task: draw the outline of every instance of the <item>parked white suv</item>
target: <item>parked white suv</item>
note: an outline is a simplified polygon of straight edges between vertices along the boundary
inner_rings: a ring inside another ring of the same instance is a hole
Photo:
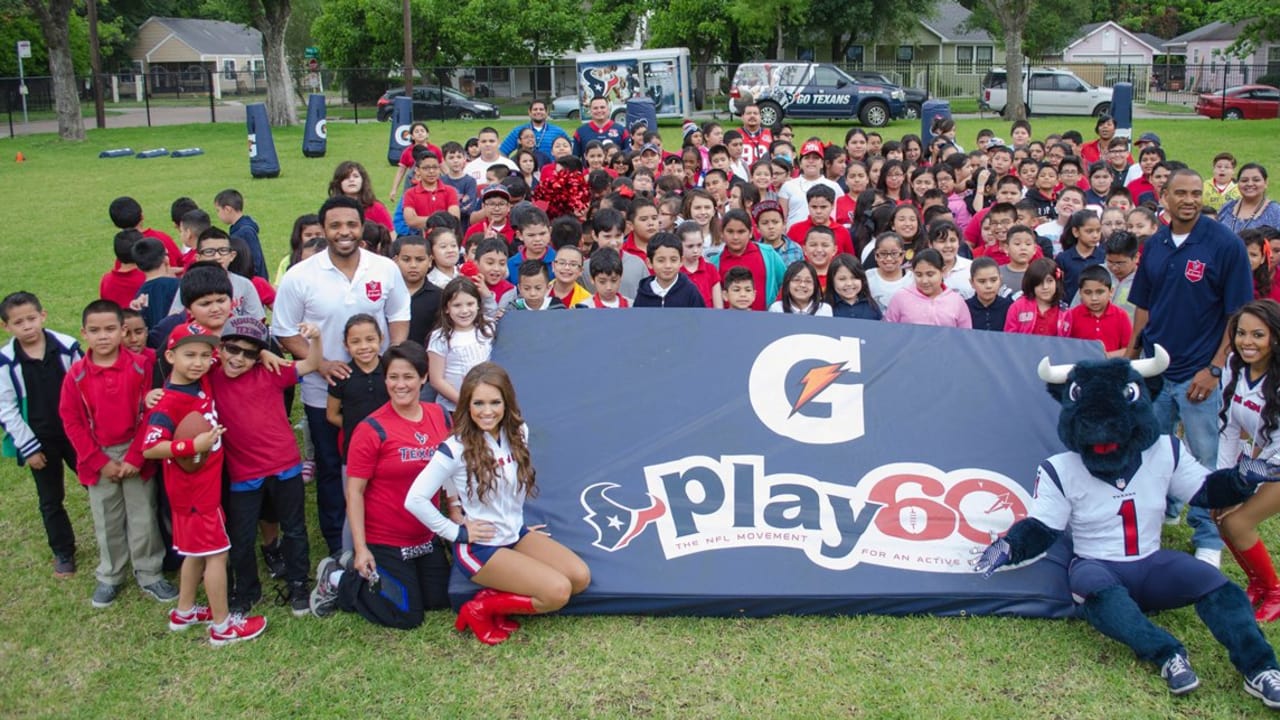
[[[1086,115],[1099,116],[1110,112],[1113,88],[1093,86],[1068,70],[1053,68],[1034,68],[1023,74],[1024,97],[1029,114],[1046,115]],[[992,68],[986,74],[983,80],[982,104],[998,113],[1003,111],[1007,102],[1007,77],[1004,68]]]

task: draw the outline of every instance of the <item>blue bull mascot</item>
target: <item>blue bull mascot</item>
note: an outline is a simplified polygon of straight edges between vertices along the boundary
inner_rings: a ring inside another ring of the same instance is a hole
[[[1153,358],[1131,362],[1119,359],[1082,362],[1072,366],[1052,366],[1046,357],[1039,365],[1039,375],[1062,406],[1057,433],[1068,450],[1040,463],[1031,513],[984,549],[972,565],[987,577],[1002,566],[1020,563],[1043,554],[1065,531],[1070,531],[1075,552],[1068,569],[1069,587],[1086,620],[1101,633],[1130,647],[1140,659],[1157,665],[1172,695],[1187,694],[1200,685],[1183,645],[1168,632],[1151,622],[1145,614],[1194,604],[1197,614],[1228,652],[1231,662],[1245,678],[1244,689],[1272,709],[1280,709],[1280,674],[1274,652],[1256,624],[1249,598],[1216,568],[1188,554],[1159,548],[1167,495],[1204,507],[1225,507],[1242,501],[1261,482],[1280,478],[1245,466],[1209,473],[1174,437],[1160,434],[1151,401],[1159,391],[1170,356],[1157,345]]]

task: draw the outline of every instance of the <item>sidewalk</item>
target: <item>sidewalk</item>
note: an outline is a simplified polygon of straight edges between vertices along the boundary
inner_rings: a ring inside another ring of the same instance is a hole
[[[209,123],[211,110],[205,105],[188,107],[154,106],[150,109],[151,125],[158,126],[200,123]],[[144,127],[148,125],[146,108],[134,107],[117,108],[109,104],[105,108],[112,113],[106,116],[105,128]],[[15,113],[13,129],[15,135],[26,135],[44,133],[56,133],[58,129],[56,119],[32,121],[26,124],[22,122],[19,114]],[[217,123],[237,123],[243,126],[246,116],[245,107],[242,103],[225,101],[214,108]],[[10,138],[7,117],[0,119],[0,138]],[[91,116],[83,119],[86,130],[96,129],[95,119]]]

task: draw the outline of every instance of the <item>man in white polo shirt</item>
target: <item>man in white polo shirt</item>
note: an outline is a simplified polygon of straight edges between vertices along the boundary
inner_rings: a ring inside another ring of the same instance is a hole
[[[349,317],[364,312],[374,317],[382,332],[384,348],[407,339],[410,314],[410,294],[394,261],[359,248],[363,225],[363,209],[357,201],[342,195],[327,199],[318,212],[327,242],[327,250],[292,266],[281,281],[275,302],[272,331],[283,347],[298,359],[307,357],[308,343],[297,330],[302,321],[319,327],[327,359],[321,366],[321,371],[302,378],[302,397],[309,430],[315,448],[317,468],[315,479],[319,524],[330,553],[336,553],[342,548],[342,532],[345,510],[337,429],[326,421],[327,379],[347,377],[350,357],[345,348],[344,328]]]

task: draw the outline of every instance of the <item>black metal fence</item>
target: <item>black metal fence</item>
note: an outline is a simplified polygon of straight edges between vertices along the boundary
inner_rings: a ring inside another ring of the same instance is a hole
[[[504,115],[522,115],[527,102],[535,96],[552,100],[552,115],[569,120],[578,118],[579,80],[575,65],[562,63],[537,66],[473,66],[416,68],[415,88],[422,88],[420,103],[437,105],[423,116],[432,118],[467,117],[460,105],[471,101],[494,106]],[[153,102],[171,106],[209,107],[210,121],[216,121],[218,103],[261,101],[266,91],[265,72],[261,66],[245,69],[218,68],[212,63],[150,65],[147,71],[99,75],[107,108],[121,104],[150,107]],[[1027,71],[1048,67],[1068,69],[1090,84],[1107,86],[1126,81],[1133,85],[1135,102],[1194,105],[1199,94],[1222,92],[1225,88],[1248,83],[1280,84],[1280,63],[1246,65],[1235,61],[1193,65],[1177,63],[1142,65],[1052,61],[1028,63]],[[379,102],[387,92],[403,91],[403,76],[398,72],[369,68],[330,68],[309,63],[294,69],[293,79],[300,97],[319,92],[327,96],[334,115],[366,121],[378,116]],[[929,97],[957,100],[981,98],[993,62],[977,61],[969,63],[910,62],[866,62],[837,64],[858,79],[874,74],[900,86],[927,91]],[[735,64],[694,64],[688,82],[696,111],[725,112]],[[36,113],[53,111],[54,103],[51,78],[38,76],[25,78],[27,110]],[[18,78],[0,78],[0,112],[21,113],[22,103]],[[80,77],[76,83],[82,102],[93,102],[93,77]]]

